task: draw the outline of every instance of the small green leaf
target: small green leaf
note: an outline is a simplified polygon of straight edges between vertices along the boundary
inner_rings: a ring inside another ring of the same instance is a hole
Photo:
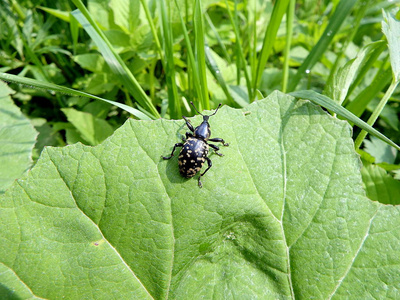
[[[128,34],[132,33],[139,22],[140,10],[140,1],[120,0],[111,0],[109,5],[112,10],[114,14],[114,19],[116,24],[120,26],[123,31]]]
[[[81,67],[86,69],[92,72],[102,72],[105,64],[104,58],[98,53],[86,53],[88,54],[83,54],[74,56],[74,61],[80,65]]]
[[[61,109],[67,117],[68,121],[75,126],[75,127],[81,135],[83,139],[87,141],[91,145],[96,145],[100,143],[112,134],[114,130],[113,130],[112,126],[108,124],[105,120],[94,117],[92,114],[84,112],[78,111],[72,108],[65,108]]]
[[[393,17],[390,13],[383,11],[384,22],[382,20],[382,30],[387,38],[388,42],[390,57],[391,64],[394,78],[397,83],[400,79],[400,56],[399,52],[400,46],[400,22]]]
[[[53,127],[48,123],[46,119],[40,118],[35,118],[30,120],[32,124],[38,132],[39,134],[37,138],[37,142],[36,142],[32,156],[35,161],[38,159],[39,155],[45,146],[66,146],[60,134],[54,131]]]
[[[32,152],[38,134],[28,119],[22,114],[20,110],[13,102],[9,95],[13,92],[4,82],[0,81],[0,194],[3,194],[5,191],[16,179],[21,177],[32,165]]]
[[[364,140],[364,150],[375,158],[375,163],[379,163],[384,162],[391,164],[393,164],[397,155],[398,151],[383,141],[379,139],[372,136],[370,140]]]
[[[366,189],[367,195],[371,200],[377,201],[384,204],[389,204],[396,205],[400,204],[400,181],[395,179],[386,172],[385,170],[378,166],[374,165],[369,165],[362,168],[362,178]]]
[[[256,100],[260,100],[265,98],[261,92],[262,91],[256,90]]]
[[[346,97],[353,82],[362,68],[374,54],[376,52],[381,53],[382,40],[378,42],[371,43],[364,47],[357,55],[357,57],[349,61],[341,68],[338,71],[332,82],[332,84],[328,86],[327,91],[327,96],[331,98],[339,104],[342,104]]]

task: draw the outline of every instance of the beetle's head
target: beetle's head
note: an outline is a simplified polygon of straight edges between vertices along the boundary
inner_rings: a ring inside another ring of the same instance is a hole
[[[199,113],[202,117],[203,115],[203,121],[199,126],[195,128],[194,132],[194,136],[201,139],[208,140],[211,134],[210,127],[209,122],[208,124],[209,117],[215,115],[219,108],[220,108],[221,104],[219,104],[217,108],[213,114],[209,115],[204,115],[199,112],[194,105],[193,102],[190,102],[193,107],[197,113]]]

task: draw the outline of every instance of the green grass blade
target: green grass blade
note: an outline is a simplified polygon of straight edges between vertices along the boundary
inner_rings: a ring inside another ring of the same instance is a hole
[[[232,97],[230,93],[227,85],[218,67],[218,66],[213,57],[210,49],[207,45],[205,49],[206,58],[206,62],[209,69],[221,87],[231,106],[235,105]]]
[[[366,109],[368,104],[390,83],[392,74],[392,70],[383,63],[381,68],[377,72],[375,77],[371,83],[355,98],[349,103],[345,107],[357,116],[361,116]]]
[[[247,69],[247,65],[243,50],[242,44],[241,41],[241,37],[239,33],[238,25],[238,21],[236,21],[237,17],[236,8],[235,11],[235,19],[231,11],[227,0],[225,0],[226,7],[232,26],[233,27],[236,39],[236,46],[238,57],[237,66],[238,64],[238,70],[237,75],[240,76],[240,70],[243,69],[243,72],[245,77],[248,95],[248,99],[252,100],[253,99],[252,94],[251,81],[249,73]],[[240,77],[238,77],[238,82],[240,79]],[[236,1],[235,3],[235,8],[236,6]]]
[[[257,89],[261,79],[261,77],[273,47],[283,16],[285,13],[290,0],[276,0],[272,13],[270,22],[269,23],[264,37],[263,44],[260,56],[256,64],[257,68],[253,70],[253,88],[254,92]]]
[[[377,58],[381,52],[384,45],[382,41],[379,42],[371,43],[362,48],[354,59],[350,60],[342,67],[338,69],[335,75],[331,81],[326,85],[324,94],[336,102],[341,105],[346,98],[351,85],[356,79],[360,82],[362,78],[361,79],[359,75],[365,76],[366,72],[368,71],[362,68],[373,58]],[[365,73],[361,73],[362,70]],[[374,53],[377,52],[377,55]]]
[[[375,123],[386,104],[389,98],[391,97],[399,82],[394,80],[393,80],[391,85],[389,87],[384,96],[379,103],[368,120],[367,123],[372,126]],[[361,145],[367,134],[368,133],[369,133],[373,134],[364,128],[363,129],[359,134],[356,139],[355,144],[356,149],[358,149]]]
[[[350,13],[357,0],[341,0],[336,9],[334,13],[330,18],[330,21],[324,32],[321,37],[317,43],[313,48],[290,82],[289,86],[288,91],[293,91],[296,87],[305,74],[309,73],[313,66],[319,61],[322,56],[326,51],[329,45],[334,37],[338,32],[341,26]]]
[[[398,49],[399,45],[399,39],[400,29],[399,22],[391,16],[383,12],[384,18],[382,25],[383,30],[387,38],[389,46],[390,60],[392,68],[388,68],[384,62],[382,64],[371,84],[351,102],[345,107],[352,112],[359,117],[364,111],[369,103],[385,86],[389,84],[392,76],[391,75],[398,79],[400,66],[400,57]],[[383,49],[383,44],[376,52],[369,63],[369,65],[375,61]]]
[[[205,18],[208,24],[208,25],[213,33],[213,34],[216,39],[218,44],[221,49],[221,50],[224,55],[224,57],[227,61],[229,65],[231,63],[231,59],[226,48],[225,44],[222,40],[210,17],[209,16],[209,15],[206,11],[205,16]],[[207,53],[206,54],[207,56]]]
[[[201,105],[199,105],[200,109],[204,109],[209,110],[210,108],[208,90],[206,71],[205,46],[205,40],[204,42],[205,37],[203,16],[201,0],[195,0],[194,17],[194,23],[195,41],[195,45],[197,68],[199,75],[202,96],[201,98]]]
[[[353,42],[355,36],[358,31],[361,22],[369,6],[371,0],[367,0],[359,4],[357,9],[354,14],[354,20],[352,23],[353,27],[350,34],[346,38],[339,52],[336,57],[335,61],[331,69],[325,88],[332,85],[335,78],[340,65],[340,63],[344,56],[346,51],[349,44]],[[325,91],[324,94],[328,94]]]
[[[367,122],[369,124],[372,126],[376,121],[381,113],[387,102],[394,92],[400,80],[400,55],[399,51],[400,45],[400,22],[391,15],[383,11],[384,22],[382,20],[382,29],[388,41],[389,53],[393,76],[392,82],[388,89],[376,108],[374,110]],[[361,131],[356,140],[355,143],[356,148],[359,148],[362,142],[365,138],[367,134],[366,130]]]
[[[250,53],[250,66],[252,74],[252,80],[254,80],[254,71],[252,70],[256,70],[257,62],[257,12],[256,14],[258,5],[257,1],[253,1],[254,8],[253,9],[253,18],[251,21],[251,26],[249,34],[252,38],[252,42],[250,48],[249,55]],[[257,91],[256,89],[255,95],[256,99],[258,97],[257,95]]]
[[[151,30],[155,44],[160,57],[161,63],[162,61],[163,66],[165,66],[165,62],[162,50],[161,44],[158,37],[157,31],[152,18],[148,5],[146,0],[140,0],[141,3],[145,12],[145,14]]]
[[[62,20],[66,22],[70,22],[70,16],[69,12],[57,10],[58,9],[53,9],[45,7],[39,6],[37,8],[42,10]]]
[[[289,75],[289,71],[290,51],[292,38],[295,7],[295,0],[290,0],[287,10],[287,22],[286,42],[284,56],[283,72],[282,79],[282,91],[285,93],[287,89]]]
[[[162,26],[161,26],[163,37],[163,46],[165,54],[165,66],[167,88],[168,98],[168,104],[171,118],[181,118],[182,112],[177,89],[177,85],[175,81],[175,67],[174,58],[173,39],[173,35],[171,23],[169,19],[166,5],[165,0],[161,0],[160,3],[161,22]]]
[[[242,37],[239,32],[239,26],[237,6],[237,0],[233,0],[233,13],[234,11],[233,18],[231,12],[230,8],[228,11],[230,18],[231,23],[235,33],[235,43],[236,71],[237,69],[236,75],[236,79],[237,85],[240,85],[241,77],[241,73],[242,67],[246,68],[246,62],[244,58],[244,51],[242,45]],[[225,2],[228,8],[228,4],[227,0]],[[248,90],[248,95],[250,95],[250,90]]]
[[[359,72],[357,76],[351,85],[348,92],[347,97],[349,97],[355,89],[361,82],[373,66],[378,59],[381,54],[386,48],[386,43],[383,41],[377,41],[379,42],[374,42],[368,45],[375,44],[377,47],[372,52],[367,60],[361,67]]]
[[[69,12],[70,28],[72,39],[72,44],[74,56],[76,54],[77,44],[78,46],[79,30],[79,24],[75,18],[73,17],[72,16]]]
[[[186,47],[188,56],[189,63],[189,67],[187,68],[192,68],[191,72],[187,72],[193,75],[194,87],[197,95],[199,98],[201,104],[202,102],[202,95],[200,82],[199,73],[197,69],[194,53],[193,49],[191,45],[187,29],[181,14],[178,14],[183,34]],[[177,1],[178,0],[175,0],[175,4],[177,8],[178,11],[182,11],[181,10]]]
[[[83,27],[96,44],[99,50],[115,75],[119,77],[121,81],[139,104],[152,115],[157,118],[161,117],[153,104],[139,84],[136,79],[121,58],[115,51],[110,43],[104,34],[100,29],[80,0],[72,0],[79,10],[72,11],[72,14]]]
[[[51,83],[44,82],[28,78],[5,73],[0,73],[0,79],[5,81],[24,85],[32,88],[43,89],[47,91],[56,92],[74,96],[90,98],[93,99],[103,101],[116,106],[130,113],[140,119],[145,120],[150,120],[151,118],[145,114],[138,110],[123,104],[83,92]]]
[[[388,138],[356,116],[342,106],[338,104],[331,99],[324,95],[322,95],[314,91],[310,90],[305,90],[301,91],[291,92],[290,95],[296,97],[296,98],[307,99],[341,116],[347,120],[353,123],[360,128],[375,136],[385,142],[394,147],[398,150],[400,150],[400,147]]]

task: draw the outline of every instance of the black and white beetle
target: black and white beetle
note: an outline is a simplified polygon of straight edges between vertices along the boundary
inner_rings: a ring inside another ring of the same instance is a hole
[[[203,116],[203,122],[198,127],[194,128],[188,119],[184,115],[183,117],[187,126],[191,132],[186,132],[186,138],[182,137],[183,143],[176,143],[174,146],[170,156],[166,157],[162,156],[162,158],[166,160],[171,158],[174,154],[176,147],[182,147],[178,159],[180,173],[183,177],[190,178],[200,171],[205,161],[207,161],[208,167],[198,178],[198,184],[200,188],[202,187],[201,178],[212,166],[212,161],[207,156],[209,151],[209,147],[213,148],[215,153],[220,156],[224,155],[218,152],[219,147],[213,144],[209,144],[208,142],[221,142],[225,147],[230,145],[220,138],[210,138],[211,133],[210,129],[210,125],[208,122],[209,117],[216,114],[221,105],[219,105],[214,113],[210,115],[204,115],[199,112],[194,105],[193,102],[190,102],[196,112]]]

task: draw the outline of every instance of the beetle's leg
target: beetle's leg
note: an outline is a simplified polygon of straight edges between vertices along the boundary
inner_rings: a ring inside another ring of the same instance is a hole
[[[229,143],[225,143],[225,141],[221,138],[212,138],[208,139],[208,141],[215,142],[220,142],[224,145],[222,146],[229,146]]]
[[[174,152],[177,146],[178,147],[182,147],[183,145],[183,143],[176,143],[174,146],[170,156],[168,157],[160,156],[165,160],[170,159],[173,155],[174,157]]]
[[[214,153],[220,156],[223,156],[223,154],[216,151],[220,150],[221,149],[217,146],[213,144],[208,144],[210,147],[214,149]]]
[[[190,131],[194,132],[194,129],[191,123],[189,122],[191,121],[184,116],[182,116],[186,123],[186,124]]]
[[[201,177],[205,175],[205,174],[212,166],[212,160],[211,162],[210,158],[206,157],[205,158],[207,161],[208,166],[206,170],[199,176],[198,181],[198,185],[201,189],[202,188]]]
[[[190,138],[188,137],[193,137],[193,134],[189,132],[186,132],[186,139]]]

